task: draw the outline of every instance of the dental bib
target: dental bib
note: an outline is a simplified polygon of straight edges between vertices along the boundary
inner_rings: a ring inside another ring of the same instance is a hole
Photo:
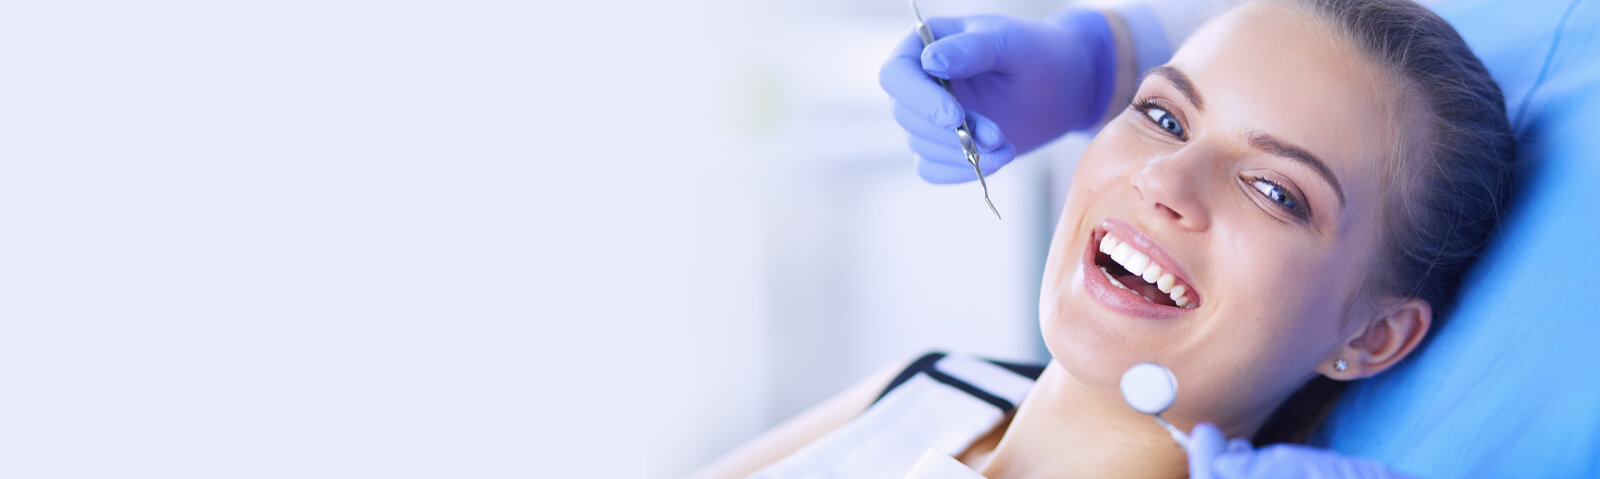
[[[966,478],[983,477],[954,459],[1003,420],[1026,395],[1043,367],[982,360],[971,356],[935,352],[925,355],[901,372],[872,406],[848,423],[750,477],[769,479],[792,478]]]

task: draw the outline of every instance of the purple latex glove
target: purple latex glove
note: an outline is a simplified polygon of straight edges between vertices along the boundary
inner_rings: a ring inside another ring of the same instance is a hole
[[[880,69],[880,85],[894,99],[894,118],[908,132],[912,149],[918,154],[918,174],[931,183],[954,183],[977,179],[961,151],[954,130],[965,116],[980,151],[980,168],[988,175],[1016,158],[1070,131],[1091,127],[1102,118],[1115,85],[1115,42],[1103,13],[1080,9],[1061,12],[1044,22],[991,15],[926,20],[937,40],[925,48],[913,30]],[[939,86],[928,74],[952,80],[955,98]]]
[[[1395,473],[1373,460],[1341,456],[1333,451],[1296,445],[1274,444],[1257,450],[1245,439],[1227,440],[1218,428],[1208,423],[1200,423],[1190,434],[1188,453],[1191,479],[1248,479],[1263,478],[1350,479],[1395,479],[1411,477]]]

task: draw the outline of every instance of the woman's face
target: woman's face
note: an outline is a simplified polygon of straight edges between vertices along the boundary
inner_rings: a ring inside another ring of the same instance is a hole
[[[1121,400],[1116,383],[1125,369],[1140,361],[1155,361],[1172,369],[1180,381],[1179,397],[1169,415],[1183,421],[1212,421],[1243,435],[1259,425],[1280,401],[1327,363],[1373,313],[1371,301],[1357,296],[1376,258],[1380,232],[1381,178],[1398,130],[1390,105],[1398,104],[1398,86],[1343,39],[1303,14],[1276,5],[1256,3],[1237,8],[1198,31],[1168,64],[1146,75],[1131,107],[1105,125],[1081,158],[1053,241],[1042,287],[1040,310],[1044,338],[1056,361],[1093,391]]]

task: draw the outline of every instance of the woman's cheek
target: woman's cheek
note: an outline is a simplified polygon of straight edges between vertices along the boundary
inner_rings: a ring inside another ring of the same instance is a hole
[[[1246,340],[1256,346],[1247,349],[1257,352],[1258,360],[1268,363],[1301,365],[1303,361],[1290,359],[1296,355],[1315,354],[1316,344],[1307,337],[1309,330],[1316,330],[1316,324],[1325,320],[1325,312],[1313,311],[1329,305],[1319,299],[1323,297],[1317,274],[1306,270],[1303,256],[1284,251],[1284,244],[1271,241],[1268,235],[1258,234],[1262,241],[1239,243],[1220,256],[1233,259],[1217,264],[1226,272],[1225,288],[1230,304],[1236,308],[1226,329],[1230,335]]]
[[[1086,149],[1078,166],[1077,177],[1103,180],[1109,178],[1125,177],[1144,165],[1149,159],[1160,155],[1173,146],[1155,142],[1136,131],[1126,118],[1118,118],[1106,126],[1091,142]]]
[[[1132,163],[1129,153],[1120,146],[1121,142],[1116,141],[1115,135],[1102,132],[1086,149],[1078,163],[1073,176],[1072,192],[1097,196],[1113,186],[1117,178],[1126,176]]]

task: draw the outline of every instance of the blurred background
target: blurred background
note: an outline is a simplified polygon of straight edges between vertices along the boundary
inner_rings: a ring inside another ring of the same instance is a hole
[[[933,186],[922,181],[877,80],[877,68],[913,25],[904,1],[450,2],[331,1],[8,2],[0,10],[0,319],[0,477],[678,477],[885,366],[936,348],[1017,360],[1043,360],[1036,322],[1039,277],[1067,178],[1084,139],[1070,137],[1016,161],[988,181],[1004,222],[990,216],[976,184]],[[929,17],[991,12],[1038,18],[1065,2],[924,0]]]

